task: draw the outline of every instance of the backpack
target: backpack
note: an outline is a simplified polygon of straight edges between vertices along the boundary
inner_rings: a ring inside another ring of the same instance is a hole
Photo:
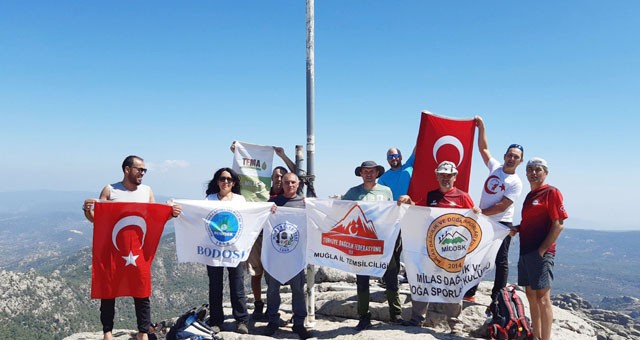
[[[529,340],[534,338],[529,320],[525,316],[524,308],[521,300],[516,291],[516,285],[511,285],[501,289],[491,307],[492,317],[491,321],[487,325],[489,334],[491,339],[506,339]]]
[[[190,339],[205,340],[222,339],[219,335],[215,334],[211,328],[205,322],[209,311],[208,304],[204,304],[201,306],[192,308],[180,316],[171,327],[166,336],[166,340],[185,340]]]

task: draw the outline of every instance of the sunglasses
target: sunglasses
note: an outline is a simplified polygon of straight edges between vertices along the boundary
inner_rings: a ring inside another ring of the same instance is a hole
[[[141,174],[147,174],[145,173],[149,170],[146,168],[144,168],[132,166],[131,168],[138,170]]]
[[[391,160],[395,158],[399,159],[402,156],[399,154],[391,154],[386,157],[388,158],[386,159]]]
[[[233,183],[234,181],[232,177],[221,177],[217,180],[220,182],[226,182]]]

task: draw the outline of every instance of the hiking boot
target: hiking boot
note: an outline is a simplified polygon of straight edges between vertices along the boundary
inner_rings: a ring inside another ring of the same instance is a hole
[[[309,330],[303,325],[295,325],[292,327],[292,331],[298,335],[301,340],[305,340],[313,337],[313,336]]]
[[[279,325],[277,323],[269,322],[266,327],[263,333],[264,335],[269,336],[273,336],[278,329],[279,329]]]
[[[360,318],[359,322],[356,326],[356,331],[359,332],[372,327],[371,320],[370,322],[371,315],[369,314],[365,315],[361,315]]]
[[[411,319],[409,320],[403,320],[401,324],[404,326],[406,326],[419,327],[419,328],[423,327],[423,322],[415,320],[416,319]]]
[[[404,321],[400,315],[393,315],[391,316],[390,317],[390,323],[393,324],[403,324]]]
[[[240,321],[236,323],[236,333],[243,334],[248,334],[248,328],[246,322],[242,321]]]
[[[264,313],[264,306],[265,306],[263,301],[255,301],[254,306],[254,310],[251,315],[251,318],[255,321],[264,321],[266,317]]]
[[[216,334],[221,332],[221,327],[222,329],[221,325],[217,324],[213,325],[210,325],[210,327],[213,333]]]
[[[463,297],[463,300],[471,303],[475,303],[476,301],[475,297],[473,296],[468,296]]]

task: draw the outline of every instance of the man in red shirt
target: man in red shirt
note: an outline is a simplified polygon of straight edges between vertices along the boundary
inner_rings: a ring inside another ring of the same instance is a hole
[[[568,216],[564,208],[562,195],[558,189],[545,183],[548,172],[547,162],[541,158],[534,157],[527,163],[526,175],[532,189],[527,195],[523,204],[521,225],[517,229],[520,234],[520,256],[518,264],[518,285],[526,287],[526,294],[530,304],[531,319],[535,338],[546,340],[550,340],[553,317],[550,291],[553,278],[552,270],[554,265],[556,240],[563,229],[563,222]]]
[[[480,213],[480,209],[475,206],[469,194],[459,189],[454,186],[458,172],[456,165],[452,162],[448,161],[444,161],[440,163],[435,171],[439,185],[439,189],[428,192],[426,201],[428,207],[449,208],[458,208],[473,209],[475,213]],[[410,320],[402,323],[403,325],[421,327],[425,321],[425,315],[428,309],[432,312],[443,314],[447,316],[447,322],[451,329],[451,334],[462,334],[464,323],[458,318],[462,310],[462,300],[458,303],[431,303],[416,301],[412,301],[412,315]],[[416,205],[407,194],[398,198],[398,205],[405,203],[406,204]]]

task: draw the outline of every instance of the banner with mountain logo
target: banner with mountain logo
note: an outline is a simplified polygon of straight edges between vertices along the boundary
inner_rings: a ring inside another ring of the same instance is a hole
[[[327,199],[306,199],[306,206],[308,231],[308,244],[307,259],[310,264],[330,267],[352,273],[363,275],[368,275],[381,277],[385,272],[393,252],[393,248],[400,230],[398,222],[400,209],[395,202],[381,202],[347,201]]]
[[[96,202],[94,208],[94,218],[92,263],[91,299],[108,299],[125,296],[142,298],[151,296],[151,266],[166,222],[171,218],[172,207],[164,204],[147,203]]]
[[[456,303],[461,301],[466,291],[480,282],[483,276],[493,269],[496,255],[504,237],[508,235],[509,229],[503,225],[490,219],[484,215],[477,215],[470,209],[433,208],[403,205],[403,212],[400,222],[406,273],[409,282],[412,299],[416,301]]]
[[[271,180],[274,150],[272,146],[257,145],[236,141],[232,169],[237,172],[240,178],[241,189],[241,193],[248,202],[266,202],[269,198],[269,191],[271,187]]]
[[[307,241],[307,223],[305,210],[300,208],[278,207],[276,212],[271,214],[267,222],[263,228],[263,240],[261,258],[263,266],[266,272],[281,283],[283,284],[287,282],[306,267]]]
[[[223,267],[236,267],[239,263],[247,260],[251,249],[265,222],[271,213],[270,209],[273,203],[262,202],[242,203],[226,201],[190,200],[173,200],[182,206],[182,213],[175,221],[175,227],[176,249],[178,262],[191,262]]]

